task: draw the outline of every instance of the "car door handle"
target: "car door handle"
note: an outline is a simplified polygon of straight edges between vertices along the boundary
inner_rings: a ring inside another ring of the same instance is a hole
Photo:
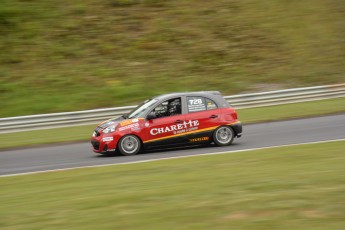
[[[184,121],[180,120],[176,120],[175,123],[182,123]]]
[[[218,117],[218,115],[212,115],[208,118],[213,118],[213,119]]]

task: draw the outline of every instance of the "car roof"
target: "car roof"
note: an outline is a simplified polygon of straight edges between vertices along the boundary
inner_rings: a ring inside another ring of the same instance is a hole
[[[221,96],[221,93],[218,91],[196,91],[194,92],[178,92],[166,94],[160,95],[156,97],[153,98],[155,99],[162,100],[174,97],[189,96],[201,96],[213,98],[219,96],[217,97]]]
[[[160,95],[153,98],[151,99],[155,99],[161,102],[162,101],[168,100],[177,97],[190,96],[194,96],[198,97],[199,96],[208,98],[212,100],[217,104],[219,108],[230,107],[229,103],[225,100],[219,91],[197,91],[193,92],[178,92]]]

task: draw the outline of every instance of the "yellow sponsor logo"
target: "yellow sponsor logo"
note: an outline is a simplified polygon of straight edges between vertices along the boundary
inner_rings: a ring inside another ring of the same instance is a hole
[[[125,126],[131,124],[132,124],[132,120],[126,120],[122,122],[121,121],[120,126]]]
[[[120,123],[120,126],[125,126],[129,125],[133,123],[137,123],[139,120],[140,119],[142,118],[137,119],[139,118],[133,118],[135,119],[126,120]]]
[[[189,140],[191,142],[198,142],[205,141],[209,140],[209,137],[202,137],[198,138],[194,138]]]

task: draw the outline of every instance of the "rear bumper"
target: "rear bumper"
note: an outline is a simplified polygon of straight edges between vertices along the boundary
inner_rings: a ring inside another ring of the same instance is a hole
[[[231,126],[233,129],[235,133],[236,137],[238,137],[238,138],[242,136],[242,124],[241,122],[237,122],[237,123],[231,125]]]

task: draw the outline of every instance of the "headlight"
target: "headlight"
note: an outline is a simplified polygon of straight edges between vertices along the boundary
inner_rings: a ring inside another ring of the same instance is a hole
[[[103,130],[102,132],[106,134],[109,133],[115,132],[116,126],[114,125],[112,125],[108,127]]]

